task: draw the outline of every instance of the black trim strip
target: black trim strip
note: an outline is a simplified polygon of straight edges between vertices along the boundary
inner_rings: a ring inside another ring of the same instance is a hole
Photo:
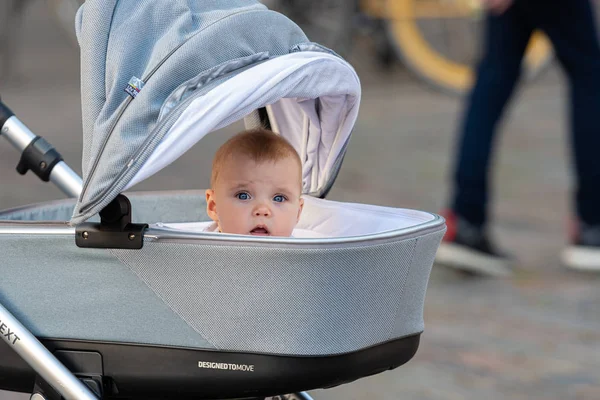
[[[99,352],[102,357],[105,376],[111,381],[104,387],[112,387],[111,393],[107,393],[106,399],[184,399],[190,397],[197,399],[217,399],[268,396],[335,386],[398,367],[411,359],[418,349],[420,335],[416,334],[355,352],[333,356],[281,356],[139,345],[59,340],[41,340],[50,351],[65,350]],[[0,388],[13,391],[30,392],[33,387],[35,375],[29,367],[5,342],[0,341]]]

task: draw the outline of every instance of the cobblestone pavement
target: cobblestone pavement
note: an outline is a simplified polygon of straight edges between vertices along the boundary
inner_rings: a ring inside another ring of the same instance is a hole
[[[495,169],[494,235],[520,259],[516,276],[509,280],[477,279],[435,266],[428,291],[425,313],[426,328],[418,355],[404,367],[333,389],[312,392],[320,399],[410,399],[437,400],[470,399],[600,399],[600,276],[566,272],[558,262],[559,251],[566,242],[566,228],[570,213],[570,174],[567,127],[563,110],[566,99],[561,75],[554,69],[520,92],[504,126]],[[363,82],[364,94],[358,125],[331,199],[436,211],[445,204],[453,137],[462,103],[428,89],[398,68],[387,72],[370,62],[367,52],[356,57],[356,66]],[[69,164],[80,172],[81,146],[78,71],[78,54],[46,18],[42,2],[31,8],[26,21],[27,32],[22,42],[16,79],[0,87],[5,102],[36,132],[44,136],[59,149]],[[211,154],[236,128],[209,137],[164,171],[140,185],[136,189],[186,189],[207,186]],[[0,143],[0,209],[63,197],[56,188],[38,182],[31,176],[20,177],[13,171],[19,157],[7,143]],[[16,397],[0,392],[0,399],[11,400]]]

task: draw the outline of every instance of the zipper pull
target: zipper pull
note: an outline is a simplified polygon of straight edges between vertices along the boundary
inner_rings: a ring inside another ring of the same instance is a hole
[[[135,99],[138,94],[144,86],[144,82],[140,79],[134,76],[129,80],[128,84],[124,90],[125,92]]]

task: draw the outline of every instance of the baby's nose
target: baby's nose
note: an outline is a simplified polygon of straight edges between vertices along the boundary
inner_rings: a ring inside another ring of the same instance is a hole
[[[269,207],[263,204],[261,204],[255,208],[254,213],[255,216],[259,217],[263,216],[266,217],[271,215],[271,211]]]

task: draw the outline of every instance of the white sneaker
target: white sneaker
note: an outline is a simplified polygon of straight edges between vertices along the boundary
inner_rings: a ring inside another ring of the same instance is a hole
[[[581,271],[591,271],[600,272],[600,226],[592,226],[581,223],[574,239],[574,243],[562,251],[561,260],[564,266],[570,269]]]
[[[507,277],[513,274],[514,259],[507,254],[499,250],[495,244],[491,241],[484,228],[471,223],[450,211],[446,211],[441,214],[446,218],[447,231],[436,255],[435,262],[438,264],[471,273],[497,277]]]

